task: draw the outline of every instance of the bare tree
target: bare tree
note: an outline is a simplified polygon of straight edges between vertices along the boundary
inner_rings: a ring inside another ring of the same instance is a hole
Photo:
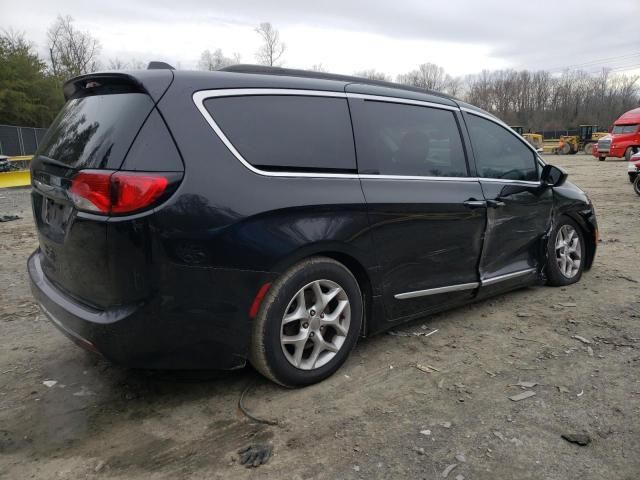
[[[451,82],[451,77],[446,73],[442,67],[431,63],[426,63],[419,65],[418,69],[398,76],[398,82],[401,83],[435,91],[444,91]]]
[[[359,71],[354,73],[354,76],[365,78],[370,80],[383,81],[391,81],[391,77],[383,72],[380,72],[374,69],[370,69],[366,70]]]
[[[202,70],[214,71],[232,65],[240,63],[240,55],[236,52],[233,57],[226,57],[221,49],[218,48],[214,51],[206,50],[202,52],[200,59],[198,63],[198,68]]]
[[[101,48],[100,43],[88,33],[77,30],[74,26],[72,16],[58,16],[56,22],[52,25],[47,34],[47,44],[50,66],[54,75],[60,78],[66,78],[95,71],[98,67],[98,58]]]
[[[143,70],[147,69],[149,62],[134,58],[129,62],[128,67],[129,68],[133,70]]]
[[[268,66],[280,66],[281,64],[280,60],[286,48],[286,46],[280,39],[279,31],[274,28],[269,22],[263,22],[255,30],[261,37],[263,44],[256,53],[256,59],[260,64]]]
[[[26,39],[24,32],[17,31],[10,28],[11,29],[6,30],[4,29],[0,30],[0,40],[2,41],[3,47],[10,51],[15,52],[21,51],[26,52],[34,48],[34,43]]]
[[[107,70],[146,70],[148,63],[138,59],[132,59],[129,61],[125,61],[117,57],[109,59],[108,66]]]
[[[322,63],[317,63],[319,64],[313,64],[311,68],[311,71],[325,73],[329,71],[324,67]]]
[[[108,70],[118,71],[121,70],[126,70],[128,67],[128,62],[125,61],[117,57],[108,60]]]

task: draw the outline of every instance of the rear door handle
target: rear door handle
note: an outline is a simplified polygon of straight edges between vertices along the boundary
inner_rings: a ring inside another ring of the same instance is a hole
[[[463,201],[463,205],[467,207],[472,209],[481,208],[485,208],[487,207],[487,203],[486,201],[470,199],[464,202]]]
[[[503,201],[499,200],[487,200],[486,202],[488,207],[493,208],[500,208],[505,206],[507,204]]]

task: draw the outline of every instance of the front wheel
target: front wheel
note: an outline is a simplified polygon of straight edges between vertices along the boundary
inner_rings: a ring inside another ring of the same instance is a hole
[[[313,257],[297,264],[284,273],[270,288],[262,303],[253,325],[250,358],[252,365],[261,373],[275,382],[287,387],[299,387],[316,383],[330,376],[343,364],[356,342],[361,330],[363,311],[362,294],[355,276],[342,264],[327,257]]]
[[[546,268],[547,272],[548,284],[554,286],[563,286],[578,282],[584,269],[585,255],[585,242],[583,232],[580,228],[574,221],[567,217],[560,217],[547,243],[547,261]]]
[[[640,175],[636,176],[633,186],[635,193],[640,196]]]
[[[628,147],[625,151],[624,157],[627,162],[629,162],[631,158],[631,157],[634,153],[634,148],[632,147]]]
[[[599,161],[604,161],[606,160],[606,156],[599,156]]]
[[[583,149],[584,154],[587,155],[591,155],[592,153],[593,147],[593,143],[586,143]]]

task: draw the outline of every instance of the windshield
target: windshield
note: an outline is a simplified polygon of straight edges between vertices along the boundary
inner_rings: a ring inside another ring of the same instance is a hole
[[[73,168],[106,168],[115,169],[119,168],[135,136],[153,107],[153,100],[144,93],[121,93],[117,94],[87,96],[73,99],[67,102],[48,130],[37,154],[68,165]]]
[[[622,134],[633,133],[637,130],[638,124],[632,124],[630,125],[617,125],[613,127],[612,133],[615,134]]]

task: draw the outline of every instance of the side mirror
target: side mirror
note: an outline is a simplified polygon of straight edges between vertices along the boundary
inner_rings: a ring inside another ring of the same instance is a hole
[[[541,180],[543,184],[548,186],[555,187],[560,186],[567,180],[568,174],[566,171],[559,167],[547,164],[543,168],[541,176]]]

